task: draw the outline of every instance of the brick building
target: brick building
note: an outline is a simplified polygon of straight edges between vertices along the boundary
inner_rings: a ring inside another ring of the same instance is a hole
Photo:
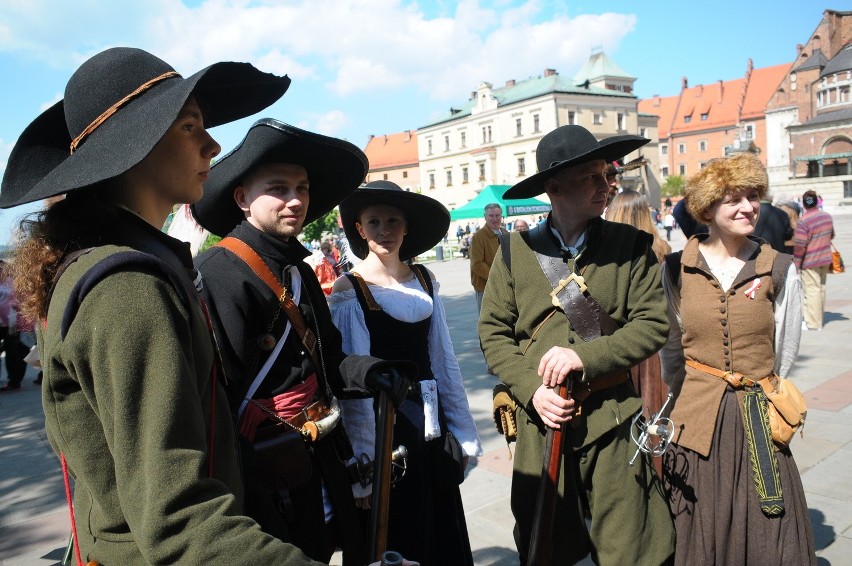
[[[796,45],[796,56],[767,105],[767,126],[772,134],[769,139],[767,163],[771,184],[776,195],[783,198],[797,198],[806,190],[812,189],[821,194],[827,204],[852,204],[852,84],[852,11],[824,10],[822,19],[806,43]]]
[[[417,136],[415,131],[409,130],[404,132],[377,136],[371,136],[364,150],[369,160],[369,167],[366,182],[378,180],[387,180],[395,183],[405,190],[419,192],[419,164],[418,159]]]
[[[749,58],[743,78],[729,80],[720,80],[711,84],[690,86],[686,77],[682,79],[681,91],[678,95],[667,97],[656,96],[639,102],[638,109],[644,115],[658,117],[657,125],[660,171],[662,179],[671,175],[689,176],[699,171],[707,161],[743,150],[758,150],[764,163],[767,143],[765,117],[765,105],[776,89],[788,67],[784,65],[755,69]]]

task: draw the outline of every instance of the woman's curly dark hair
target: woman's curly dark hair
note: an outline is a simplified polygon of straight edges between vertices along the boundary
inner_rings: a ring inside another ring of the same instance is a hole
[[[73,251],[101,243],[102,238],[107,235],[108,226],[114,225],[116,208],[105,187],[95,187],[69,194],[68,197],[21,219],[9,267],[13,280],[13,288],[19,303],[19,314],[28,321],[37,321],[46,317],[48,308],[48,298],[58,270],[66,256]]]

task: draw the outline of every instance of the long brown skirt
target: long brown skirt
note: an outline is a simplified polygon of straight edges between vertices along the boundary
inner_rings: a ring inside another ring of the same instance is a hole
[[[704,457],[693,451],[673,444],[664,458],[664,487],[674,519],[676,532],[675,564],[692,566],[705,564],[728,565],[764,564],[779,565],[816,565],[814,540],[802,483],[796,464],[788,448],[776,453],[780,470],[785,510],[782,516],[768,517],[762,513],[751,474],[750,457],[737,395],[730,387],[722,398],[709,458]]]

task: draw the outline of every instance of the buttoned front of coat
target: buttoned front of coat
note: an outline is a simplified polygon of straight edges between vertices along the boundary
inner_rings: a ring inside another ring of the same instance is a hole
[[[723,371],[738,372],[751,379],[757,380],[772,374],[774,365],[774,338],[775,326],[773,306],[772,267],[777,253],[765,242],[745,264],[728,290],[723,290],[698,249],[699,239],[695,238],[688,242],[682,256],[681,291],[681,312],[683,323],[683,350],[686,358]],[[676,427],[674,441],[705,456],[709,454],[720,402],[728,385],[724,380],[687,366],[683,384],[673,384],[673,389],[681,391],[670,416]]]

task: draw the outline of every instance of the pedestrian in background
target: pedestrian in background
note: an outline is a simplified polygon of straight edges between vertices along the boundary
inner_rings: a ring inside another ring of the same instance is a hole
[[[519,219],[513,222],[513,231],[529,231],[529,225],[524,219]]]
[[[671,240],[671,233],[675,225],[675,218],[670,208],[668,208],[665,213],[663,220],[663,226],[666,232],[666,240],[669,241]]]
[[[794,230],[790,222],[790,217],[781,209],[771,204],[771,201],[768,196],[762,199],[760,206],[760,211],[756,226],[753,235],[766,241],[772,248],[781,253],[785,253],[785,241],[794,237]]]
[[[819,198],[814,191],[810,190],[803,193],[802,200],[804,211],[797,224],[794,239],[794,262],[800,273],[804,295],[804,320],[801,328],[808,330],[821,330],[823,326],[825,297],[826,293],[826,280],[832,261],[831,241],[834,237],[833,219],[828,213],[820,210]]]
[[[508,233],[503,226],[502,206],[497,203],[490,203],[484,206],[484,217],[487,225],[476,231],[472,238],[469,252],[470,258],[471,284],[474,288],[478,311],[481,311],[482,298],[493,260],[499,245],[498,235]]]
[[[7,384],[0,388],[0,393],[5,392],[19,391],[26,371],[26,363],[24,359],[29,352],[29,348],[21,340],[22,321],[17,315],[17,303],[12,286],[11,275],[8,264],[0,259],[0,340],[2,340],[2,349],[4,353]],[[33,330],[30,324],[29,331]]]

